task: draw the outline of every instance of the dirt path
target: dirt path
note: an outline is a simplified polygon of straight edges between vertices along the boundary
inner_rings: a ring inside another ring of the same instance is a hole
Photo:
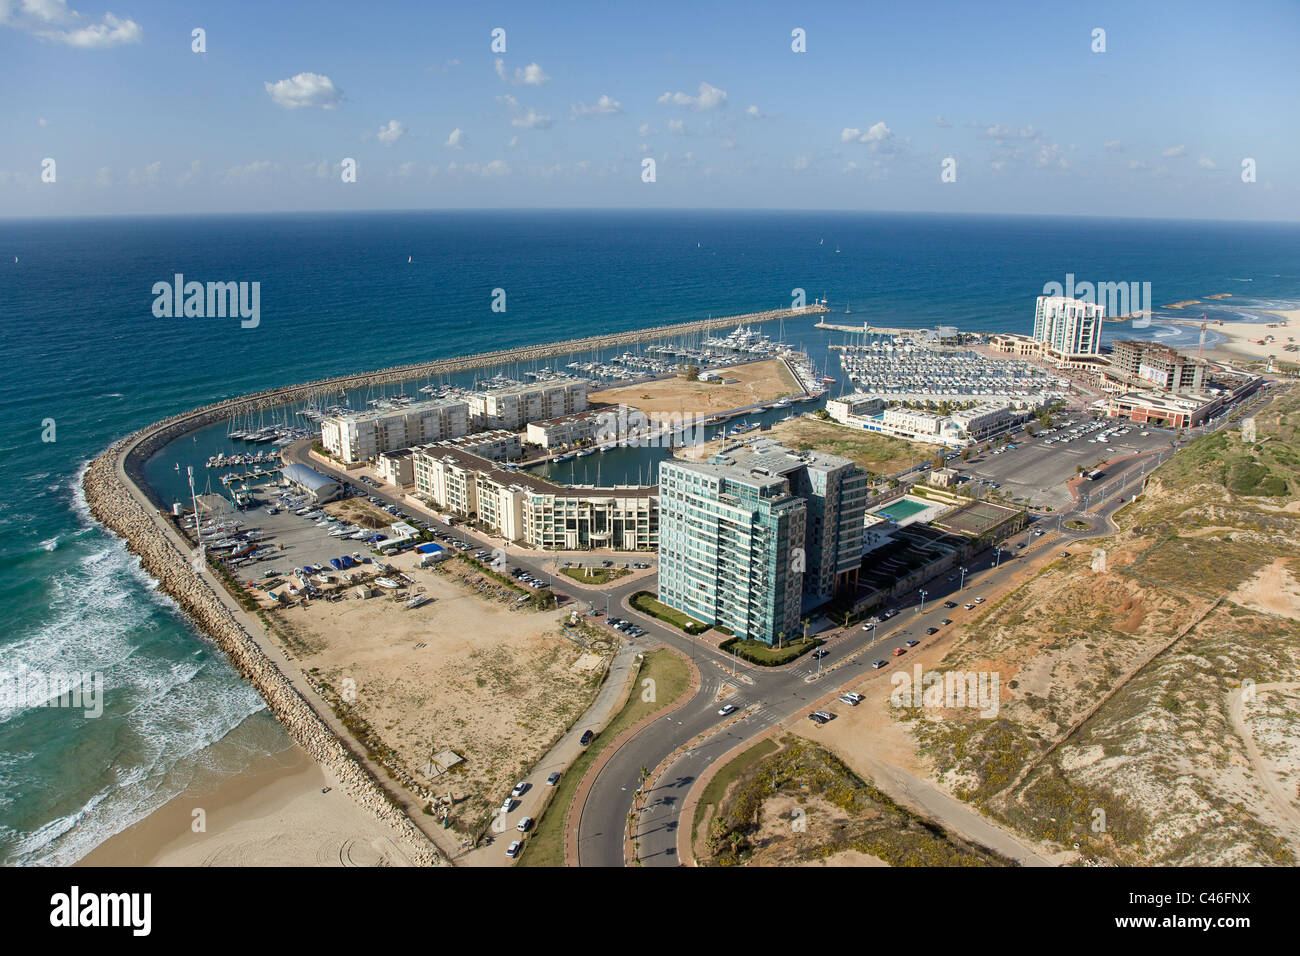
[[[1259,778],[1262,786],[1272,799],[1278,812],[1295,830],[1296,835],[1300,835],[1300,812],[1278,782],[1272,769],[1259,751],[1254,736],[1246,725],[1242,710],[1242,688],[1230,693],[1228,697],[1230,718],[1233,728],[1245,745],[1249,759]],[[1300,690],[1300,683],[1262,683],[1256,686],[1256,694],[1271,690]]]

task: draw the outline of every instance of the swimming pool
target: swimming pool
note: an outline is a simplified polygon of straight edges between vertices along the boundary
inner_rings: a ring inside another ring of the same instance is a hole
[[[876,510],[874,514],[887,518],[896,523],[924,510],[929,506],[923,503],[904,498],[894,502],[887,506]]]

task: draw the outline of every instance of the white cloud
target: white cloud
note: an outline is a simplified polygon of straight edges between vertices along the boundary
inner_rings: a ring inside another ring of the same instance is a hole
[[[335,109],[342,100],[342,92],[336,88],[329,77],[309,72],[304,72],[275,83],[267,82],[264,85],[273,102],[287,109],[296,109],[306,107],[319,107],[325,109]]]
[[[866,131],[856,128],[843,128],[841,135],[841,143],[857,142],[870,143],[878,143],[889,139],[894,135],[883,120],[869,127]]]
[[[1131,170],[1145,170],[1149,168],[1148,164],[1144,161],[1135,159],[1135,160],[1130,161],[1128,168]]]
[[[405,133],[406,129],[400,121],[393,119],[379,128],[377,136],[381,143],[386,146],[390,146],[397,142]]]
[[[474,175],[487,176],[502,176],[510,173],[511,167],[504,160],[496,159],[485,165],[474,163],[462,164],[450,163],[447,168],[449,172],[463,170]]]
[[[525,111],[513,96],[507,94],[498,98],[502,102],[508,104],[514,114],[511,123],[514,127],[529,129],[546,129],[552,126],[552,116],[539,114],[531,106]]]
[[[1061,154],[1061,147],[1055,144],[1041,146],[1033,164],[1038,168],[1054,167],[1067,170],[1071,164]]]
[[[1122,152],[1124,148],[1122,141],[1117,139],[1115,140],[1107,141],[1104,145],[1104,150],[1112,152]]]
[[[1186,146],[1181,144],[1166,149],[1162,151],[1162,156],[1170,158],[1179,157],[1185,154],[1186,150]]]
[[[702,111],[720,109],[726,106],[727,98],[726,92],[706,82],[701,82],[697,97],[681,92],[674,93],[666,92],[656,101],[662,105],[670,105],[694,109]]]
[[[727,149],[729,150],[737,148],[737,142],[732,137],[725,137],[720,140],[720,145],[723,149]]]
[[[119,18],[110,12],[105,13],[102,22],[96,23],[85,15],[68,8],[65,0],[0,0],[0,25],[26,32],[40,39],[79,48],[101,48],[140,42],[143,36],[142,28],[132,20]]]
[[[1208,157],[1203,156],[1198,159],[1198,167],[1206,169],[1215,169],[1216,165],[1214,161]]]
[[[669,120],[667,123],[668,131],[675,135],[682,136],[686,135],[686,130],[684,121],[680,120]]]
[[[49,125],[47,119],[43,117],[38,119],[38,125],[41,127],[45,127]]]
[[[537,63],[531,63],[524,67],[515,69],[512,76],[508,71],[503,59],[499,57],[494,60],[494,69],[499,78],[503,81],[510,82],[514,85],[541,86],[548,82],[550,78]]]
[[[510,139],[505,145],[507,149],[513,149],[517,147],[518,143],[518,135],[513,135]]]
[[[621,113],[622,107],[620,102],[607,95],[601,95],[593,106],[580,102],[573,105],[573,112],[575,116],[594,115],[605,115]]]
[[[128,175],[128,183],[133,186],[150,185],[156,185],[160,182],[161,161],[156,161],[146,166],[143,172],[134,168],[130,169]]]
[[[1041,136],[1041,132],[1035,129],[1031,124],[1019,130],[1000,124],[995,124],[984,129],[984,136],[999,142],[999,143],[1017,139],[1036,140]]]
[[[460,128],[455,128],[450,134],[443,147],[457,149],[462,149],[465,142],[465,135]]]
[[[747,117],[755,119],[759,119],[766,118],[756,105],[750,105],[745,109],[744,114]]]
[[[458,59],[447,59],[439,66],[432,65],[425,68],[427,72],[440,73],[444,73],[449,72],[456,67],[459,66],[461,61]]]
[[[638,128],[638,135],[642,137],[646,137],[657,134],[659,131],[653,128],[649,122],[641,124]]]
[[[539,86],[544,85],[550,78],[535,61],[521,70],[516,68],[514,82],[518,85]]]
[[[269,173],[276,169],[276,165],[267,160],[258,160],[246,164],[232,167],[226,170],[222,177],[225,182],[242,184],[252,182],[265,182]]]
[[[201,170],[202,166],[200,159],[191,160],[188,170],[178,178],[178,185],[186,185],[196,180]]]
[[[811,156],[805,154],[794,158],[793,167],[796,171],[806,170],[811,164]]]
[[[942,115],[936,115],[936,126],[943,128],[951,128],[951,123],[942,117]]]

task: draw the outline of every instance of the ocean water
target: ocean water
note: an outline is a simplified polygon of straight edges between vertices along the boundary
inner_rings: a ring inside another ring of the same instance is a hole
[[[163,416],[248,391],[377,367],[670,322],[788,306],[794,288],[828,299],[840,322],[912,327],[952,324],[967,330],[1029,331],[1034,298],[1048,281],[1151,281],[1156,305],[1225,292],[1233,297],[1180,314],[1161,309],[1148,329],[1108,328],[1107,336],[1136,334],[1194,349],[1198,333],[1164,318],[1259,319],[1261,309],[1295,307],[1300,298],[1300,225],[1189,223],[1042,218],[684,212],[490,212],[0,221],[0,602],[7,626],[0,632],[0,864],[69,863],[196,781],[239,772],[242,757],[290,746],[255,694],[140,571],[119,541],[92,523],[78,483],[87,461],[116,439]],[[152,287],[178,273],[188,280],[261,282],[261,322],[250,330],[231,318],[155,318]],[[106,700],[99,718],[14,693],[16,679],[78,673],[102,673]],[[183,493],[176,469],[222,444],[218,426],[189,448],[164,449],[148,470],[166,497]],[[837,371],[826,346],[845,337],[813,330],[810,321],[781,329],[833,375]],[[595,481],[596,455],[570,463],[573,480]],[[493,289],[505,289],[506,312],[492,312]],[[634,481],[639,460],[624,467]]]

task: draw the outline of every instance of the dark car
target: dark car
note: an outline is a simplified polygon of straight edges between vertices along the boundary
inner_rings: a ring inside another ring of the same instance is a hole
[[[943,606],[947,609],[955,609],[957,606],[956,602],[950,601],[946,601]]]
[[[926,635],[933,635],[938,633],[939,629],[932,626],[927,628]],[[912,642],[908,642],[909,644]]]
[[[819,648],[812,652],[812,657],[816,659],[820,659],[826,657],[829,653],[829,651],[823,648]]]
[[[586,730],[580,738],[580,745],[586,746],[593,740],[595,735],[591,730]]]
[[[907,647],[914,647],[918,645],[920,641],[914,640],[909,640],[905,642]]]

